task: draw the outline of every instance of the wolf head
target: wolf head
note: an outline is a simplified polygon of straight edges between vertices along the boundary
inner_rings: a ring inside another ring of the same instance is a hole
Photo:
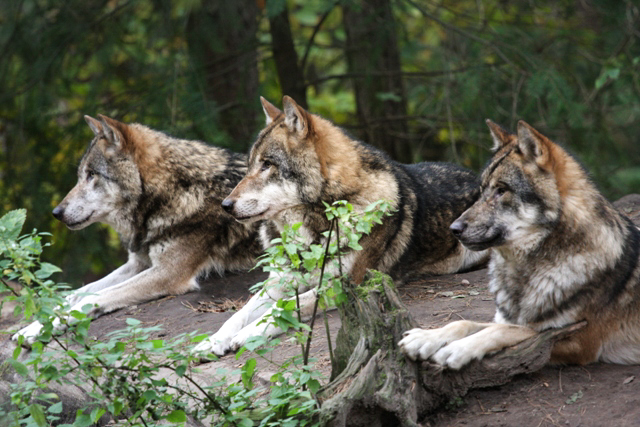
[[[71,229],[81,229],[95,222],[104,222],[118,228],[118,220],[141,192],[141,180],[138,168],[134,161],[135,149],[129,135],[128,125],[99,114],[99,120],[85,115],[85,120],[95,135],[79,165],[77,183],[58,206],[54,208],[53,215]]]
[[[339,131],[325,120],[308,112],[286,95],[283,99],[283,112],[261,97],[262,106],[266,116],[266,126],[260,133],[250,152],[247,174],[222,203],[223,208],[233,215],[238,221],[249,222],[265,219],[271,219],[282,213],[303,205],[319,201],[328,175],[327,159],[340,153],[327,153],[326,136],[318,133],[335,132]]]
[[[517,136],[509,133],[491,121],[487,120],[494,142],[494,156],[482,174],[481,193],[480,199],[459,217],[449,228],[468,249],[480,250],[492,247],[510,246],[526,251],[536,247],[554,228],[561,214],[561,210],[574,200],[575,186],[590,185],[585,173],[575,160],[560,147],[523,121],[518,122]]]

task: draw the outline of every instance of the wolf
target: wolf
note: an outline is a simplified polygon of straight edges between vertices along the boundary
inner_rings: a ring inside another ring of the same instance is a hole
[[[495,296],[496,308],[494,323],[454,322],[442,328],[430,330],[414,329],[405,333],[398,346],[412,359],[431,360],[451,369],[460,369],[471,361],[518,343],[548,328],[560,328],[586,319],[588,326],[553,345],[550,362],[554,364],[586,364],[597,361],[621,364],[640,364],[640,232],[631,220],[613,207],[597,189],[582,166],[561,147],[521,120],[515,136],[488,120],[494,143],[494,156],[482,174],[482,192],[478,201],[451,224],[451,231],[470,250],[492,250],[489,264],[490,290]]]
[[[290,97],[284,96],[282,111],[261,97],[267,123],[250,150],[247,173],[221,205],[241,223],[249,224],[263,220],[260,235],[265,246],[282,231],[286,224],[302,223],[300,231],[308,243],[324,243],[323,233],[330,228],[323,204],[345,199],[353,205],[356,212],[361,212],[370,204],[379,200],[389,201],[396,212],[361,240],[362,250],[349,252],[343,259],[343,266],[355,283],[360,283],[367,269],[375,269],[391,274],[396,280],[403,280],[410,274],[445,274],[472,268],[486,261],[489,253],[468,250],[458,242],[448,228],[451,222],[470,206],[480,193],[476,174],[459,166],[443,163],[400,164],[388,158],[383,152],[352,138],[331,122],[302,108]],[[249,337],[260,335],[272,336],[281,332],[274,325],[258,325],[275,301],[284,296],[283,289],[273,288],[267,292],[253,296],[244,307],[227,321],[218,332],[195,347],[195,352],[210,352],[220,355],[243,346]],[[309,318],[316,295],[316,289],[300,289],[300,304],[303,317]]]
[[[97,119],[88,116],[84,117],[94,136],[79,165],[77,183],[53,211],[54,216],[72,230],[78,230],[97,222],[107,223],[118,232],[122,243],[128,251],[128,262],[101,279],[82,287],[66,297],[73,311],[89,304],[93,306],[89,314],[95,317],[128,306],[165,296],[182,294],[198,288],[197,276],[213,271],[238,270],[252,267],[263,249],[257,232],[260,224],[241,224],[221,208],[222,201],[246,173],[246,156],[200,142],[174,138],[137,123],[126,124],[100,114]],[[41,323],[35,322],[14,334],[13,339],[24,336],[27,344],[33,343],[41,329]],[[56,321],[59,331],[65,328]]]

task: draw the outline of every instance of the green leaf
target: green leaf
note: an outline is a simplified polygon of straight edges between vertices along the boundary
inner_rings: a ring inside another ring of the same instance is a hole
[[[90,416],[82,413],[82,410],[78,410],[76,416],[74,423],[73,422],[74,427],[87,427],[91,426],[92,422]]]
[[[46,410],[50,413],[55,414],[61,413],[63,408],[63,404],[61,401],[49,406],[50,407]]]
[[[141,324],[142,323],[138,320],[134,318],[127,318],[126,320],[126,324],[130,326],[137,326]]]
[[[26,366],[20,362],[14,359],[9,359],[9,361],[12,366],[18,374],[24,377],[28,377],[28,370]]]
[[[285,251],[286,249],[287,254],[292,255],[297,254],[297,246],[293,243],[288,243],[284,245]]]
[[[605,68],[595,82],[595,89],[599,89],[610,80],[615,80],[619,78],[620,72],[620,68]]]
[[[13,352],[12,356],[14,360],[17,360],[21,352],[22,348],[21,344],[17,345]],[[19,336],[23,338],[23,336],[21,335]]]
[[[252,379],[254,374],[257,363],[255,358],[249,358],[245,363],[242,368],[242,372],[241,376],[243,384],[246,389],[253,389],[253,384]]]
[[[247,418],[243,418],[242,420],[236,421],[235,420],[235,424],[239,427],[253,427],[254,425],[253,421],[251,419]]]
[[[187,417],[186,416],[185,412],[182,410],[175,410],[166,416],[167,420],[171,422],[178,423],[186,422]]]
[[[187,369],[187,365],[185,364],[181,365],[179,365],[175,370],[176,374],[180,377],[184,376],[185,373]]]
[[[314,379],[310,379],[306,384],[308,388],[311,392],[315,394],[319,389],[321,384],[320,383],[318,380]]]
[[[42,406],[38,404],[34,403],[29,406],[29,412],[33,419],[39,427],[45,427],[48,425],[44,411]]]
[[[21,230],[26,219],[26,209],[18,209],[10,211],[0,218],[0,236],[4,237],[5,239],[14,241],[18,239]],[[3,250],[1,246],[0,247],[0,252]],[[0,243],[2,246],[1,240]]]
[[[106,410],[102,408],[95,408],[91,413],[90,418],[92,422],[93,423],[97,423],[97,422],[106,412]]]
[[[155,400],[157,397],[157,393],[153,390],[148,390],[143,393],[143,397],[149,402]]]
[[[262,336],[253,336],[255,337],[250,337],[245,344],[246,349],[250,351],[254,351],[257,348],[266,344],[267,340],[266,337]]]
[[[387,101],[400,102],[402,101],[402,97],[401,97],[395,93],[391,92],[379,92],[375,95],[378,100],[383,101]]]
[[[42,262],[41,264],[40,262],[40,269],[35,272],[35,276],[39,279],[43,279],[47,278],[53,274],[62,271],[61,269],[54,265],[46,262]]]

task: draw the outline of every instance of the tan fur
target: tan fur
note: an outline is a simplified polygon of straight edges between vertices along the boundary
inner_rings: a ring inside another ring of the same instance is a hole
[[[78,182],[52,213],[71,229],[81,229],[95,222],[102,222],[111,226],[119,233],[121,241],[130,254],[127,263],[100,280],[86,285],[67,297],[71,310],[79,310],[86,305],[93,306],[89,314],[94,316],[164,296],[181,294],[198,288],[197,277],[210,272],[250,268],[263,250],[258,238],[258,225],[242,225],[225,212],[220,204],[246,171],[246,157],[223,149],[209,146],[201,142],[177,139],[139,124],[128,124],[100,115],[100,120],[84,116],[93,133],[94,137],[78,168]],[[23,335],[29,344],[36,339],[42,325],[36,322],[17,333],[14,338]],[[66,327],[56,319],[56,329],[62,331]]]
[[[412,331],[399,344],[411,358],[431,358],[454,369],[494,351],[518,343],[529,335],[518,332],[518,328],[537,332],[587,320],[585,328],[555,344],[552,350],[551,363],[584,364],[600,361],[612,363],[640,363],[640,231],[599,193],[582,168],[568,153],[525,122],[519,121],[517,138],[488,121],[495,144],[495,155],[482,176],[482,194],[479,200],[451,225],[465,246],[476,248],[492,248],[492,258],[489,266],[490,289],[496,297],[495,334],[487,332],[490,327],[464,338],[446,336],[456,328],[426,333]],[[439,350],[432,342],[437,339],[446,341],[446,346]],[[514,330],[504,329],[505,324]]]
[[[356,252],[349,249],[344,238],[340,241],[345,252],[343,270],[356,284],[361,282],[367,269],[376,269],[390,274],[400,281],[411,275],[452,273],[481,264],[486,260],[487,251],[472,253],[464,249],[455,239],[448,228],[453,219],[472,203],[478,192],[477,181],[472,173],[454,165],[428,163],[404,165],[392,161],[382,152],[350,137],[328,120],[305,111],[289,97],[284,96],[282,112],[265,100],[261,99],[267,122],[251,149],[247,174],[222,204],[238,221],[249,222],[265,220],[260,237],[266,245],[289,225],[300,223],[299,233],[310,243],[324,245],[330,224],[326,217],[324,204],[344,200],[351,204],[355,213],[360,214],[372,203],[385,199],[397,211],[360,240],[362,251]],[[261,334],[257,324],[269,306],[285,293],[283,288],[269,290],[270,297],[255,296],[244,308],[229,319],[218,332],[197,347],[195,351],[209,351],[222,355],[243,345],[248,337]],[[330,268],[329,275],[339,274],[335,268]]]

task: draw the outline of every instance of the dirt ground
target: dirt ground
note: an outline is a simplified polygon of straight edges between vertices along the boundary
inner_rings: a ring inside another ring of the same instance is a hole
[[[457,402],[453,402],[431,417],[421,421],[424,426],[622,426],[640,426],[640,366],[624,366],[596,364],[585,367],[546,367],[536,373],[516,377],[509,383],[500,387],[473,390]],[[111,331],[124,328],[127,317],[134,317],[148,326],[163,325],[163,331],[156,333],[156,337],[168,337],[198,329],[207,333],[216,331],[233,312],[233,307],[243,302],[249,296],[248,287],[265,278],[261,271],[241,274],[230,274],[225,277],[211,277],[203,282],[200,291],[177,297],[170,297],[118,311],[94,320],[90,333],[99,339]],[[416,320],[425,328],[442,326],[451,321],[461,319],[491,321],[494,311],[493,299],[487,289],[487,270],[483,269],[469,273],[425,278],[408,283],[400,289],[402,298]],[[330,369],[324,323],[319,315],[314,328],[312,355],[316,358],[315,366],[328,377]],[[218,367],[236,368],[252,355],[246,353],[238,360],[230,354],[217,361],[200,365],[201,375],[213,374]],[[615,204],[640,224],[640,195],[630,195],[620,200]],[[297,353],[300,348],[285,340],[270,357],[276,362]],[[268,360],[258,360],[259,377],[266,386],[274,367]],[[340,323],[337,311],[327,313],[332,339],[335,339]],[[0,335],[0,346],[12,346],[7,335]],[[6,328],[11,321],[5,314],[0,320],[0,327]]]

